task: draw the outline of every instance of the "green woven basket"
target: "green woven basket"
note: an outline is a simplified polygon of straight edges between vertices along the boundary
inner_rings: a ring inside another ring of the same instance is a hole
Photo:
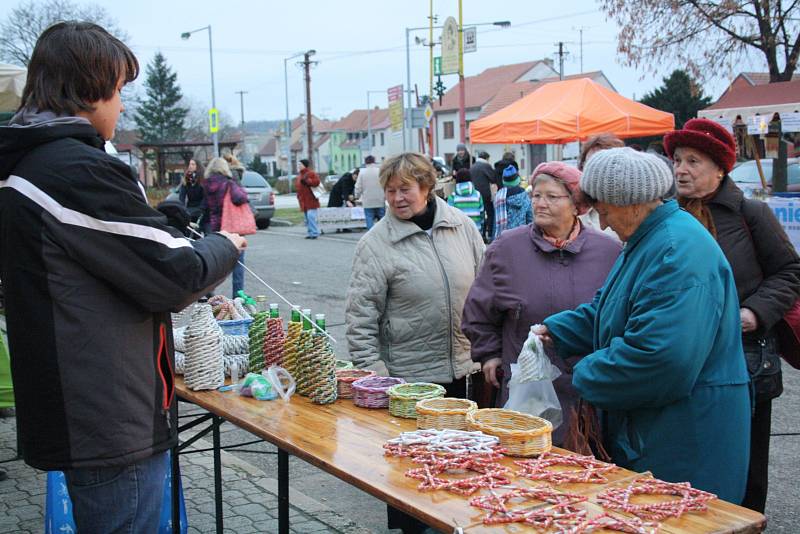
[[[389,397],[389,413],[397,417],[416,419],[417,415],[415,407],[417,402],[421,400],[433,398],[443,397],[446,391],[443,386],[431,383],[418,383],[414,383],[398,384],[388,389],[387,394]]]

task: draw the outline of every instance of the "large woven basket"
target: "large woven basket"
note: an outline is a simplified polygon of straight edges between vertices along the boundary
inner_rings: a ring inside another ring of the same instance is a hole
[[[389,411],[393,416],[414,419],[418,416],[415,408],[418,401],[433,398],[443,397],[446,391],[444,387],[440,385],[431,383],[418,382],[418,383],[399,384],[390,388],[387,392],[389,399]]]
[[[404,379],[400,378],[376,376],[372,376],[355,380],[352,385],[353,397],[354,404],[359,407],[372,408],[386,408],[389,404],[389,398],[387,394],[387,390],[394,385],[406,383]]]
[[[467,413],[477,410],[477,404],[471,400],[455,398],[432,398],[421,400],[417,402],[415,408],[417,415],[417,429],[445,429],[468,430]]]
[[[553,428],[550,422],[542,418],[511,410],[491,408],[493,409],[480,409],[467,414],[469,429],[498,437],[502,448],[506,449],[506,454],[512,456],[529,457],[549,452],[552,447],[551,437]]]
[[[338,392],[338,398],[343,399],[353,399],[353,393],[352,384],[357,380],[363,378],[374,376],[375,372],[371,370],[361,369],[346,368],[344,369],[337,369],[336,373]]]
[[[250,326],[254,320],[251,318],[245,318],[247,319],[225,320],[216,321],[226,335],[233,336],[248,336]]]

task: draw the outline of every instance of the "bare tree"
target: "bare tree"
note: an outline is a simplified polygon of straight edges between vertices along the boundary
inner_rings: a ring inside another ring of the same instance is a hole
[[[73,20],[92,22],[104,27],[107,31],[124,42],[129,39],[128,35],[118,27],[116,22],[103,7],[95,4],[79,5],[69,0],[47,0],[43,1],[29,0],[15,7],[0,25],[0,60],[27,67],[36,42],[41,33],[50,26],[60,21]]]
[[[722,70],[732,71],[737,62],[753,52],[764,59],[769,71],[771,82],[789,81],[796,70],[800,46],[800,0],[727,0],[711,1],[689,0],[599,0],[602,8],[619,26],[618,49],[629,66],[644,66],[653,73],[660,64],[670,64],[686,69],[699,80],[712,77]]]

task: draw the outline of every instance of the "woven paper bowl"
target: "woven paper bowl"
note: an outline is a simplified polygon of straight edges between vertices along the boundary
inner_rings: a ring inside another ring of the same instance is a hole
[[[542,454],[551,450],[552,446],[551,436],[553,428],[550,422],[542,418],[511,410],[501,409],[480,409],[467,414],[469,429],[498,437],[502,448],[506,449],[506,454],[512,456],[528,457]]]
[[[416,383],[410,383],[393,386],[387,391],[389,398],[389,413],[397,417],[416,419],[417,415],[415,408],[418,401],[426,399],[443,397],[446,391],[444,387],[438,384],[418,382]]]
[[[352,399],[353,395],[352,384],[359,379],[374,376],[375,372],[371,370],[347,368],[345,369],[337,369],[335,373],[336,374],[338,391],[338,398],[343,399]]]
[[[417,402],[415,408],[417,415],[417,429],[443,429],[468,430],[467,413],[477,410],[477,404],[471,400],[455,398],[432,398],[421,400]]]
[[[353,399],[355,406],[367,408],[386,408],[389,404],[389,398],[386,391],[392,386],[405,383],[404,379],[400,378],[376,376],[371,376],[355,380],[352,385]]]

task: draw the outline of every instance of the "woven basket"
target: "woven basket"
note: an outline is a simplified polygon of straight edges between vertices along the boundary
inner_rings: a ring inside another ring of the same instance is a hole
[[[512,456],[529,457],[549,452],[552,447],[551,435],[553,430],[552,424],[545,419],[511,410],[491,408],[493,409],[479,409],[466,415],[470,430],[476,430],[499,438],[501,447],[507,450],[506,454]]]
[[[343,369],[337,369],[336,373],[338,392],[338,398],[343,399],[349,399],[353,398],[352,384],[357,380],[363,378],[374,376],[375,372],[371,370],[347,368]]]
[[[248,336],[249,328],[254,319],[248,317],[247,319],[229,320],[223,320],[217,321],[224,334],[231,336]]]
[[[386,391],[392,386],[405,383],[405,381],[401,378],[374,376],[358,379],[352,383],[353,401],[356,406],[368,408],[386,408],[389,404],[389,398]]]
[[[431,398],[418,401],[415,408],[417,415],[417,429],[445,429],[468,430],[467,413],[477,410],[477,404],[471,400],[455,398]]]
[[[336,369],[338,370],[349,369],[353,369],[354,365],[352,361],[346,360],[341,360],[337,359],[336,362]]]
[[[418,416],[415,407],[417,402],[421,400],[434,398],[443,397],[446,391],[444,387],[439,385],[430,383],[419,382],[415,383],[402,384],[391,387],[387,392],[389,399],[389,411],[393,416],[414,419]]]

